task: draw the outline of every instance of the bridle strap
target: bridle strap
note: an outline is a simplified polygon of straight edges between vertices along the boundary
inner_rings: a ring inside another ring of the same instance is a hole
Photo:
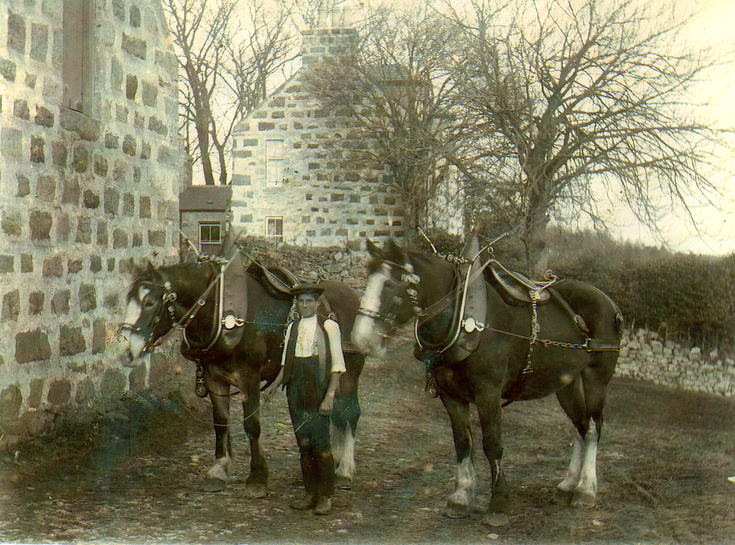
[[[222,279],[226,271],[234,260],[230,258],[225,262],[220,263],[220,271],[209,284],[196,301],[180,318],[176,321],[173,303],[178,300],[178,294],[171,288],[171,284],[167,281],[161,284],[150,281],[141,282],[142,286],[150,286],[163,289],[162,302],[169,313],[173,322],[169,330],[153,342],[149,337],[143,348],[143,352],[150,352],[162,343],[165,338],[175,329],[182,329],[184,341],[188,348],[192,348],[186,336],[186,328],[206,303],[206,299],[212,290]],[[211,349],[220,337],[221,331],[221,318],[216,320],[218,325],[217,330],[209,344],[204,350],[205,352]],[[129,330],[135,333],[140,333],[142,329],[132,324],[122,323],[117,331]],[[218,313],[222,312],[221,303],[217,307]],[[223,292],[220,287],[220,298]],[[209,262],[214,267],[213,262]],[[156,322],[160,320],[158,316]]]

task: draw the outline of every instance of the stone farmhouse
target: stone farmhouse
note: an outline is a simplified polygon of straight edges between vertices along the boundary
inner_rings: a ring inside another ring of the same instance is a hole
[[[359,164],[355,159],[354,150],[370,144],[358,140],[350,133],[349,120],[336,112],[324,110],[303,86],[304,75],[317,63],[329,56],[342,54],[356,45],[356,30],[349,27],[344,18],[332,16],[321,28],[302,32],[302,68],[237,126],[233,139],[232,224],[237,232],[254,236],[264,236],[272,240],[321,247],[335,245],[355,247],[363,237],[378,238],[404,235],[401,205],[386,184],[387,171]]]
[[[87,405],[101,398],[119,398],[124,391],[147,388],[157,372],[157,362],[132,369],[121,364],[119,343],[115,343],[115,331],[122,318],[131,265],[149,258],[156,264],[178,261],[178,196],[185,166],[177,134],[177,64],[169,43],[159,0],[0,0],[0,432],[1,442],[41,429],[59,409]]]

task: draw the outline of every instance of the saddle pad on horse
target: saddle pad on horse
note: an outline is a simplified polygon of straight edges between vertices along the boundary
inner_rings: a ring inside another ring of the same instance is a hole
[[[536,290],[536,303],[542,303],[548,301],[551,296],[546,288],[539,285],[522,274],[507,269],[495,260],[491,260],[488,268],[498,286],[502,288],[506,295],[519,302],[526,303],[532,303],[531,292]]]
[[[279,266],[266,267],[258,262],[252,262],[247,268],[247,272],[260,281],[266,289],[274,295],[281,298],[292,298],[291,289],[300,282],[299,278],[289,270]]]
[[[454,344],[448,351],[447,356],[450,361],[460,361],[470,355],[479,345],[481,333],[487,322],[487,287],[482,273],[488,262],[481,259],[478,236],[474,235],[464,249],[462,256],[468,262],[460,265],[460,274],[464,282],[464,293],[460,307],[461,319],[458,324],[459,330]]]
[[[220,319],[222,325],[221,340],[226,349],[231,349],[239,343],[243,335],[242,325],[247,315],[248,302],[247,298],[245,262],[240,252],[235,252],[223,274],[220,287],[221,293]]]

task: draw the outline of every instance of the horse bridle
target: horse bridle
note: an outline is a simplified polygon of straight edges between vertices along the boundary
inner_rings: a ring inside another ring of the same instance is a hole
[[[386,283],[399,286],[400,290],[406,294],[408,301],[412,306],[414,311],[417,315],[421,312],[423,308],[418,299],[418,292],[416,288],[421,282],[420,276],[414,272],[414,266],[410,263],[406,263],[402,264],[391,261],[383,260],[382,264],[387,266],[390,269],[397,269],[402,271],[399,281],[393,278],[393,274],[389,274]],[[390,329],[395,325],[395,313],[384,314],[377,310],[373,310],[360,306],[357,311],[357,313],[382,322]],[[403,297],[396,295],[393,300],[400,299],[403,303]]]
[[[170,281],[163,282],[162,284],[150,281],[144,281],[139,283],[140,287],[158,288],[162,290],[161,302],[168,313],[174,325],[171,329],[174,329],[178,323],[175,316],[175,312],[174,303],[178,300],[178,296]],[[155,339],[153,334],[161,320],[161,310],[158,309],[152,321],[151,328],[152,332],[146,341],[141,352],[150,352],[162,343],[166,335],[164,334]],[[136,333],[142,334],[142,329],[133,324],[122,322],[118,329],[118,333],[127,330]]]

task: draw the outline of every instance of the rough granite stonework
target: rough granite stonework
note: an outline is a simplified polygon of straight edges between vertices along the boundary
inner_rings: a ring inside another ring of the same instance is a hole
[[[81,112],[64,107],[64,58],[63,0],[0,0],[0,340],[0,360],[4,371],[0,376],[0,414],[8,426],[48,407],[72,407],[98,399],[101,393],[112,396],[149,383],[147,364],[133,374],[122,362],[122,344],[115,341],[115,330],[124,317],[124,302],[132,265],[150,259],[158,265],[178,261],[178,197],[184,177],[184,157],[177,133],[177,64],[170,45],[159,0],[84,0],[92,2],[92,44],[88,44],[94,63]]]
[[[335,112],[324,111],[315,99],[304,90],[302,81],[310,66],[329,56],[340,55],[357,43],[357,32],[351,28],[324,28],[303,32],[302,68],[239,124],[233,138],[232,221],[238,232],[253,236],[267,236],[268,218],[283,219],[283,241],[321,247],[336,245],[356,247],[364,237],[379,238],[403,235],[403,213],[385,182],[387,173],[378,166],[368,164],[357,150],[370,145],[351,135],[350,119]],[[280,159],[281,168],[272,158]]]

